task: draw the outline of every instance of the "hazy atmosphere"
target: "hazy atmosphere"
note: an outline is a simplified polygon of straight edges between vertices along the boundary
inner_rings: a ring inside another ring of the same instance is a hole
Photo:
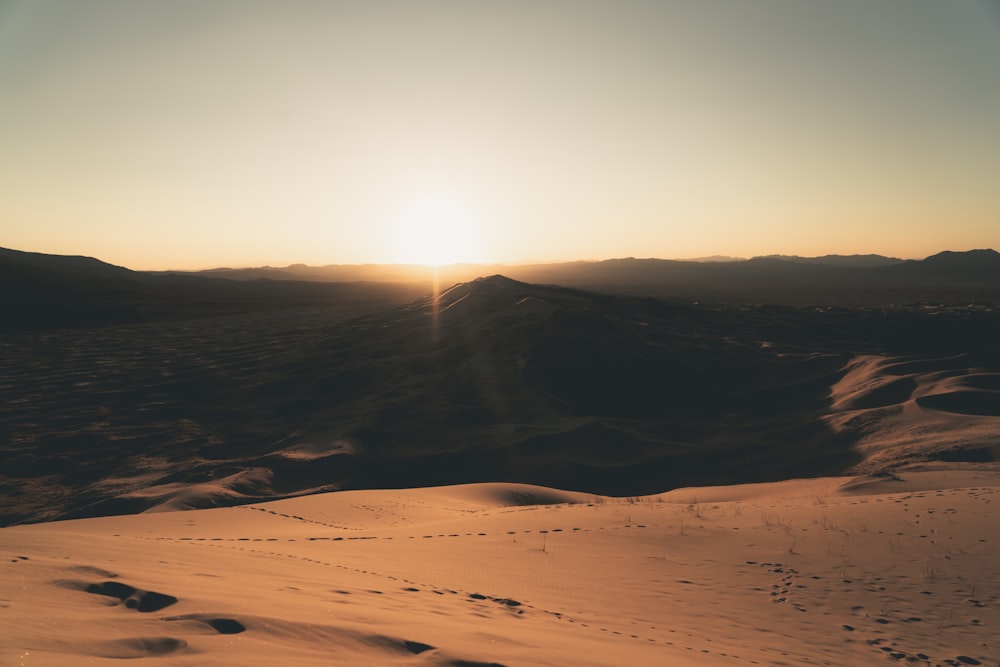
[[[1000,4],[982,1],[694,2],[98,2],[0,1],[0,226],[3,246],[38,252],[89,255],[137,269],[192,268],[227,265],[482,261],[487,262],[722,255],[864,253],[920,258],[943,249],[963,250],[1000,244],[1000,122]]]

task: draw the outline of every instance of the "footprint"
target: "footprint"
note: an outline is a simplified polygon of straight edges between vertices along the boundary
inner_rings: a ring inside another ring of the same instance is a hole
[[[424,643],[407,640],[404,640],[404,646],[411,654],[420,654],[435,649],[435,647]]]
[[[234,619],[213,617],[200,614],[193,614],[189,615],[177,616],[165,618],[166,621],[183,621],[187,620],[199,622],[209,626],[219,634],[238,634],[244,632],[247,628],[240,622]]]
[[[142,590],[120,582],[112,581],[88,584],[84,582],[70,581],[56,582],[65,587],[90,593],[109,597],[116,598],[128,608],[145,613],[158,611],[179,602],[177,597],[156,592]]]
[[[98,594],[117,598],[123,602],[127,608],[133,609],[145,613],[157,611],[177,603],[178,599],[173,596],[151,591],[144,591],[125,584],[111,581],[100,584],[91,584],[87,589],[88,593]]]
[[[244,632],[246,628],[243,624],[233,619],[218,618],[204,621],[206,623],[214,629],[220,634],[236,634]]]

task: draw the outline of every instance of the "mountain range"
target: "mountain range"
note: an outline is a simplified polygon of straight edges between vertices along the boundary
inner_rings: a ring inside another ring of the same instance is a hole
[[[514,265],[482,264],[460,264],[441,268],[440,272],[446,280],[461,281],[484,275],[502,274],[527,282],[543,282],[547,279],[556,284],[606,281],[610,279],[622,285],[683,279],[716,282],[747,277],[776,282],[796,273],[816,282],[831,281],[849,284],[897,284],[914,280],[929,282],[943,280],[994,286],[1000,284],[1000,254],[990,248],[963,252],[944,251],[921,260],[905,260],[877,255],[829,255],[813,258],[783,255],[758,256],[747,260],[716,257],[691,260],[622,258],[606,260]],[[330,265],[318,267],[297,264],[285,267],[231,268],[210,269],[196,273],[238,279],[262,278],[329,281],[401,279],[427,279],[434,269],[413,265]]]
[[[464,264],[435,268],[410,265],[339,265],[214,269],[196,272],[138,272],[87,257],[49,255],[0,248],[0,312],[4,312],[0,332],[162,320],[280,309],[339,306],[361,309],[405,302],[427,292],[433,282],[445,286],[499,273],[522,282],[560,285],[611,294],[642,296],[708,303],[758,303],[829,306],[880,306],[921,302],[1000,302],[1000,253],[990,249],[939,253],[922,260],[900,260],[877,255],[816,257],[770,256],[723,262],[625,258],[600,261],[501,266]]]

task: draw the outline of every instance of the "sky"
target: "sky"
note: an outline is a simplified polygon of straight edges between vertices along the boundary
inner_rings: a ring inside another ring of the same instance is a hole
[[[0,246],[29,251],[93,256],[135,269],[192,269],[219,266],[467,261],[507,263],[627,257],[681,257],[876,253],[919,258],[936,252],[1000,246],[1000,0],[612,0],[259,1],[255,0],[0,0]]]

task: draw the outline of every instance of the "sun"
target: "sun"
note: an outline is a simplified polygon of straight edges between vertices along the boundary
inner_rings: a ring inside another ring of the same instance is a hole
[[[475,219],[467,205],[458,198],[428,195],[414,199],[399,209],[394,221],[394,236],[397,256],[402,263],[436,266],[472,261],[478,253],[478,237]]]

